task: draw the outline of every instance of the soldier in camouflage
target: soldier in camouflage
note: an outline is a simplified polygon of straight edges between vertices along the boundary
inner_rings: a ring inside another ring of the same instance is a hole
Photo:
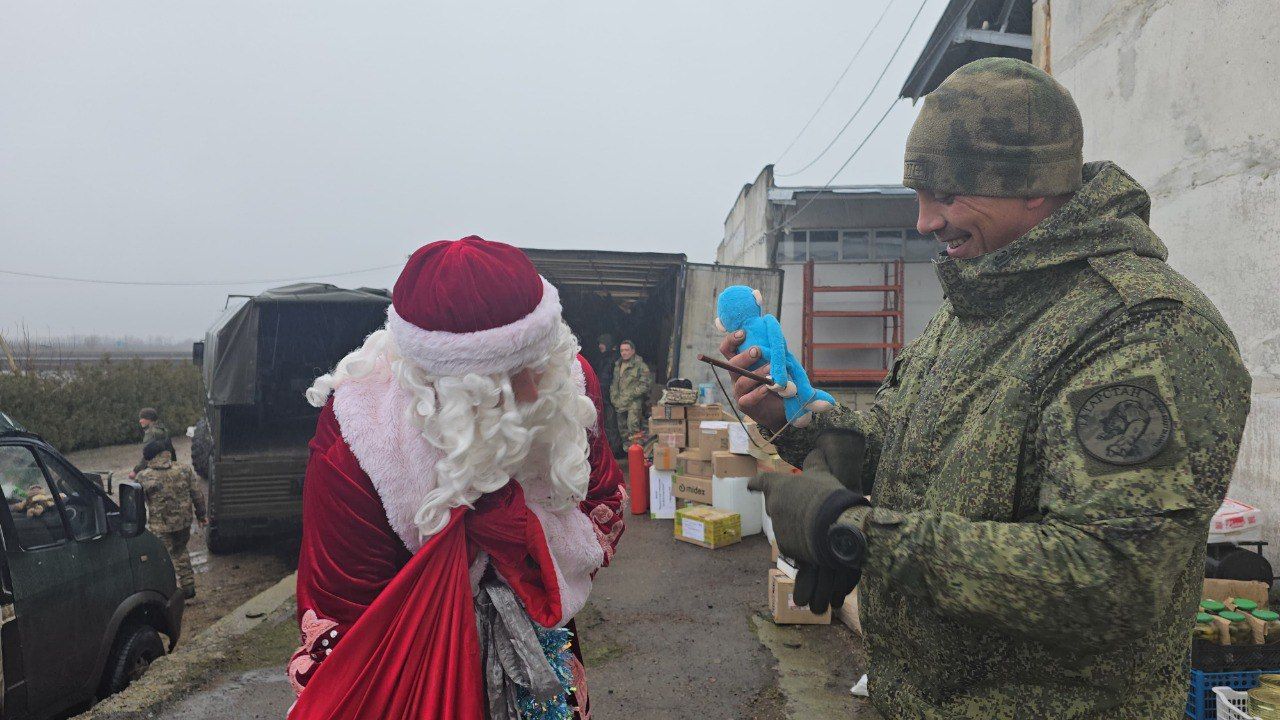
[[[871,701],[887,718],[1170,719],[1184,715],[1190,626],[1200,594],[1209,520],[1224,497],[1248,410],[1250,382],[1231,333],[1208,298],[1166,264],[1167,249],[1147,225],[1151,201],[1145,190],[1114,163],[1081,163],[1082,125],[1067,91],[1035,67],[1015,60],[990,58],[964,66],[928,96],[907,143],[905,183],[919,192],[919,232],[935,234],[947,249],[935,262],[946,298],[922,335],[901,352],[867,413],[837,408],[803,430],[787,429],[777,443],[785,458],[805,465],[805,474],[760,477],[781,550],[801,563],[795,598],[817,612],[839,601],[858,582],[869,653]],[[742,407],[767,426],[784,425],[778,398],[743,380],[734,388]],[[721,349],[739,366],[755,362],[730,336]]]
[[[169,436],[167,429],[159,420],[157,409],[147,407],[139,410],[139,425],[143,428],[144,434],[142,444],[144,448],[154,440],[167,440]],[[147,467],[147,462],[144,458],[136,464],[129,476],[130,479],[135,479],[138,473]]]
[[[625,442],[635,439],[640,432],[644,417],[645,403],[649,394],[651,381],[650,370],[641,357],[636,353],[634,344],[628,339],[619,344],[619,358],[614,364],[612,381],[610,385],[610,400],[616,413],[618,430]]]
[[[208,525],[204,495],[199,488],[195,472],[190,466],[174,461],[171,441],[165,439],[151,441],[144,447],[145,468],[137,477],[145,493],[148,511],[147,526],[162,542],[171,556],[180,585],[188,599],[195,597],[195,581],[187,546],[190,536],[193,513],[202,525]]]

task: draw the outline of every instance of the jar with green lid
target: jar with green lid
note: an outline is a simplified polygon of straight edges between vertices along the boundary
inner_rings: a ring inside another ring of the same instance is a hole
[[[1232,611],[1222,611],[1218,616],[1229,622],[1229,645],[1253,645],[1253,628],[1244,614]]]
[[[1192,636],[1193,640],[1203,640],[1216,643],[1218,642],[1219,634],[1217,627],[1213,624],[1213,616],[1207,613],[1201,612],[1196,615],[1195,623],[1192,630]]]
[[[1264,674],[1259,677],[1259,681],[1262,686],[1269,686],[1280,690],[1280,674]]]
[[[1273,687],[1263,685],[1252,689],[1248,691],[1248,697],[1246,705],[1248,714],[1263,720],[1280,720],[1280,691]]]
[[[1225,604],[1219,601],[1210,599],[1206,599],[1201,601],[1200,605],[1201,611],[1212,615],[1217,614],[1225,610]]]
[[[1231,601],[1235,611],[1243,613],[1250,613],[1258,608],[1258,604],[1251,600],[1244,598],[1233,598]]]
[[[1263,622],[1264,626],[1263,633],[1263,643],[1269,645],[1280,644],[1280,614],[1273,611],[1265,610],[1254,610],[1252,613],[1253,617]],[[1274,675],[1270,677],[1280,677]]]

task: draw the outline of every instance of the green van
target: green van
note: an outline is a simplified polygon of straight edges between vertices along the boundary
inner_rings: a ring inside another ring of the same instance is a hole
[[[6,720],[51,718],[120,690],[142,674],[153,660],[165,653],[164,633],[171,651],[180,635],[184,598],[177,590],[172,562],[158,539],[147,531],[144,495],[137,483],[120,483],[118,505],[101,487],[97,479],[76,469],[53,447],[0,412],[0,485],[7,507],[0,514],[0,539],[3,549],[0,573],[0,664],[3,673],[0,715]]]

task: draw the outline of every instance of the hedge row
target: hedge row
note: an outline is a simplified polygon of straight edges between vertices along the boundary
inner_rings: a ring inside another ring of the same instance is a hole
[[[188,426],[194,425],[203,412],[201,375],[198,368],[189,363],[145,362],[140,360],[116,361],[106,358],[96,363],[87,363],[59,373],[0,375],[0,409],[29,430],[40,435],[63,452],[141,441],[141,433],[137,420],[139,408],[154,407],[159,411],[162,422],[172,434],[183,434]]]

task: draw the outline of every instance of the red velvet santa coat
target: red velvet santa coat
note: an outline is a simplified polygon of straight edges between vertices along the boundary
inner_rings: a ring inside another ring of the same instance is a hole
[[[516,481],[478,500],[474,509],[455,508],[447,527],[411,553],[403,526],[398,533],[388,518],[398,514],[362,467],[344,436],[331,399],[320,414],[304,486],[304,519],[297,588],[298,615],[304,642],[289,665],[289,675],[300,695],[289,720],[462,718],[480,720],[483,716],[484,693],[469,571],[481,551],[516,594],[534,621],[549,628],[567,623],[562,579],[549,547],[545,511],[540,520]],[[587,498],[578,508],[590,521],[606,565],[623,529],[621,476],[603,432],[602,396],[596,377],[584,358],[578,357],[587,395],[595,402],[600,420],[589,435],[591,477]]]

